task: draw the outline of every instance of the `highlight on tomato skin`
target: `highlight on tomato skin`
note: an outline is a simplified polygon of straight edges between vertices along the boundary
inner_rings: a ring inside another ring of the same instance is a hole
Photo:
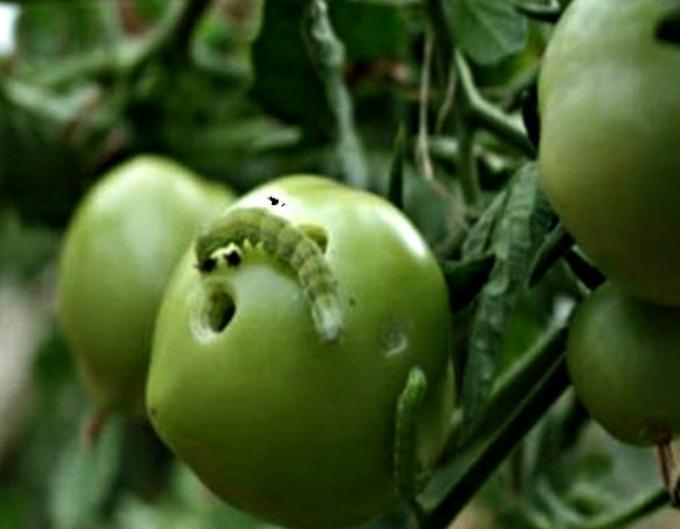
[[[573,0],[556,27],[541,63],[538,87],[541,133],[539,151],[540,175],[549,199],[570,233],[608,277],[639,297],[658,304],[680,307],[680,232],[677,227],[680,223],[680,188],[677,184],[677,169],[680,164],[680,102],[676,89],[680,81],[680,56],[677,46],[656,38],[656,25],[668,14],[669,4],[659,0]]]
[[[141,411],[154,322],[164,288],[178,260],[200,228],[234,199],[234,195],[226,189],[203,180],[191,171],[166,158],[147,155],[134,158],[112,169],[82,199],[65,235],[59,270],[58,295],[60,320],[83,380],[99,408],[108,411]]]
[[[300,528],[340,528],[364,522],[385,512],[401,499],[394,480],[396,406],[412,366],[421,369],[427,381],[423,413],[416,417],[415,460],[424,469],[431,468],[447,440],[454,402],[454,383],[449,351],[450,337],[446,285],[434,257],[409,221],[384,199],[313,176],[294,176],[272,181],[242,197],[215,224],[217,228],[240,208],[265,208],[297,229],[324,234],[323,258],[337,285],[343,317],[343,332],[338,341],[324,341],[314,322],[312,307],[321,300],[307,298],[295,270],[280,261],[269,246],[242,243],[240,264],[234,268],[218,258],[216,267],[203,275],[196,270],[193,249],[186,254],[166,291],[156,327],[146,396],[150,419],[158,434],[213,492],[233,505],[268,521]],[[279,208],[268,202],[271,195],[286,204]],[[258,224],[258,240],[268,236]]]

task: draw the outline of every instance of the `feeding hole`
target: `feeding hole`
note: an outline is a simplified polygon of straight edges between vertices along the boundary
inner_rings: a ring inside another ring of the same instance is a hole
[[[308,237],[314,241],[320,249],[322,253],[325,253],[327,248],[328,242],[328,236],[326,230],[320,226],[311,224],[304,224],[297,227]]]
[[[206,306],[204,316],[204,322],[211,331],[217,333],[223,332],[235,315],[236,309],[233,299],[226,292],[220,291],[216,291],[211,294]]]

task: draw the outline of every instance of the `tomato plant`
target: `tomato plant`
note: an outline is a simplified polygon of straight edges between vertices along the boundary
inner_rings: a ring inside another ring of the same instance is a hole
[[[60,317],[76,360],[88,387],[102,408],[110,410],[141,408],[154,320],[164,287],[177,262],[197,230],[230,202],[230,194],[222,188],[202,181],[195,175],[170,160],[152,156],[140,156],[115,168],[98,182],[82,201],[67,231],[60,263],[59,292]]]
[[[678,234],[680,189],[676,181],[677,168],[680,163],[680,102],[675,89],[680,81],[680,54],[676,46],[656,39],[655,29],[667,10],[668,4],[655,0],[639,0],[622,3],[615,0],[574,0],[557,26],[544,57],[539,80],[539,99],[541,119],[540,161],[542,178],[551,201],[570,232],[605,273],[639,296],[660,304],[680,304],[680,239]]]
[[[401,213],[381,198],[316,177],[300,176],[280,179],[255,190],[236,202],[212,229],[226,255],[213,245],[215,259],[204,273],[192,250],[182,261],[164,298],[157,324],[147,391],[147,410],[158,433],[213,491],[228,501],[262,517],[297,527],[343,527],[377,515],[397,501],[400,488],[414,485],[400,482],[400,466],[416,465],[422,471],[430,467],[442,449],[449,427],[453,402],[453,378],[449,355],[449,323],[445,282],[425,242]],[[325,336],[312,316],[315,305],[324,302],[325,284],[337,284],[337,298],[327,302],[342,313],[341,332]],[[267,211],[235,230],[244,234],[236,247],[218,236],[232,215],[252,208]],[[417,415],[403,417],[396,409],[410,406],[409,396],[400,397],[403,391],[427,392]],[[304,254],[304,260],[284,262],[273,255]],[[311,236],[298,236],[294,247],[283,249],[296,230]],[[303,244],[317,245],[319,255],[307,254]],[[422,387],[409,387],[406,380],[421,378]],[[312,289],[305,297],[299,280]],[[333,274],[326,283],[320,274]]]
[[[676,382],[680,374],[680,356],[676,353],[680,339],[680,309],[658,306],[637,300],[617,286],[607,284],[596,291],[578,309],[570,330],[568,346],[568,366],[576,392],[595,419],[617,438],[632,444],[652,444],[668,441],[680,432],[680,391]]]
[[[0,38],[0,445],[0,506],[0,527],[143,529],[193,526],[209,529],[340,527],[360,523],[361,529],[446,529],[471,501],[464,524],[512,529],[605,529],[641,518],[660,506],[680,502],[668,441],[675,433],[672,346],[676,341],[671,304],[680,303],[677,238],[678,96],[680,0],[454,0],[351,2],[320,0],[122,0],[115,2],[20,2],[0,7],[0,28],[15,27],[14,43]],[[168,158],[249,194],[232,208]],[[100,409],[149,412],[121,414],[104,423],[83,395],[81,371]],[[132,159],[101,181],[76,210],[76,200],[114,161]],[[62,326],[50,326],[52,291],[58,278]],[[574,384],[595,421],[569,389],[567,342]],[[665,483],[658,480],[651,442],[656,444]],[[63,239],[61,276],[51,273]],[[629,446],[593,426],[598,419]],[[569,311],[583,302],[571,331]],[[67,232],[62,230],[67,213],[77,211]],[[82,449],[83,421],[87,440],[99,442]],[[151,151],[167,158],[135,158]]]

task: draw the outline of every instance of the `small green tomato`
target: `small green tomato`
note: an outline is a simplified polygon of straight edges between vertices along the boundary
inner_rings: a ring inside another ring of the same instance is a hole
[[[589,297],[577,310],[569,333],[567,357],[569,370],[576,393],[590,413],[604,428],[621,441],[636,445],[666,444],[680,431],[680,369],[680,309],[652,305],[632,297],[617,286],[606,284]]]
[[[449,353],[450,330],[446,286],[438,265],[418,232],[400,212],[381,198],[317,177],[299,176],[278,180],[249,193],[222,215],[184,258],[166,292],[157,323],[147,390],[147,411],[158,434],[218,496],[253,514],[286,526],[319,529],[351,526],[381,514],[401,497],[415,494],[422,476],[440,454],[447,438],[454,398],[453,376]]]
[[[100,409],[108,411],[143,409],[143,397],[154,323],[164,287],[179,259],[199,230],[233,200],[233,196],[221,187],[203,181],[186,169],[169,160],[153,156],[140,156],[117,167],[99,181],[81,202],[67,231],[60,263],[58,295],[60,318],[75,359],[87,386],[95,398]]]

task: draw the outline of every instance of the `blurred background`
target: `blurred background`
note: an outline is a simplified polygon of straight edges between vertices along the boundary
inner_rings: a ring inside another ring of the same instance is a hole
[[[54,294],[61,237],[79,199],[106,170],[138,153],[166,154],[202,175],[242,192],[281,174],[308,172],[324,174],[380,193],[385,191],[397,128],[417,131],[422,120],[422,86],[425,28],[421,2],[413,0],[331,1],[332,25],[346,49],[341,82],[352,98],[350,131],[337,126],[339,113],[326,97],[327,81],[320,77],[305,47],[300,27],[304,2],[293,0],[220,0],[193,3],[201,9],[186,9],[184,2],[160,0],[35,0],[13,4],[0,2],[0,529],[173,529],[261,528],[274,527],[250,518],[212,497],[183,466],[174,461],[142,419],[114,419],[108,423],[95,450],[84,450],[80,431],[92,406],[74,370],[64,338],[57,323]],[[659,484],[652,452],[621,447],[587,419],[568,393],[499,470],[452,526],[458,529],[581,527],[573,510],[599,512],[603,505],[618,505]],[[435,249],[443,251],[460,223],[461,199],[456,187],[459,153],[445,126],[432,128],[427,159],[451,190],[443,194],[423,176],[423,159],[408,154],[405,178],[405,209]],[[545,24],[523,21],[523,41],[507,54],[472,47],[475,78],[486,95],[517,118],[519,92],[533,79],[549,32]],[[474,154],[485,192],[491,198],[521,163],[517,153],[482,135],[485,148]],[[513,324],[506,352],[508,363],[533,340],[543,319],[541,305],[527,300]],[[636,526],[659,529],[680,526],[680,522],[663,511]],[[402,508],[369,526],[396,529],[408,525]],[[338,153],[338,136],[357,142],[351,160]],[[564,424],[578,424],[567,431],[579,433],[564,451]]]

